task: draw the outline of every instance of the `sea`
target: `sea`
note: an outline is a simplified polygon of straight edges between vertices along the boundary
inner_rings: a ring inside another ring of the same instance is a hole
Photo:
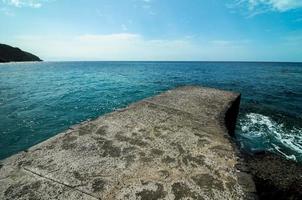
[[[26,149],[67,129],[72,125],[79,123],[88,119],[93,119],[117,109],[125,107],[129,104],[179,86],[190,85],[197,85],[239,92],[242,94],[240,110],[235,136],[235,140],[243,151],[250,154],[258,153],[265,150],[298,162],[302,162],[302,63],[254,62],[122,62],[94,62],[33,62],[0,64],[0,160],[18,152]]]

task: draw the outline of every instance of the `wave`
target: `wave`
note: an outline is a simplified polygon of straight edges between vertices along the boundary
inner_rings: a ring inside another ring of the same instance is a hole
[[[239,119],[239,128],[238,135],[241,147],[250,151],[265,150],[271,151],[280,154],[288,159],[298,161],[302,161],[302,128],[293,127],[289,128],[285,127],[283,123],[278,123],[269,117],[261,114],[253,113],[249,113]],[[241,141],[240,138],[245,138]]]

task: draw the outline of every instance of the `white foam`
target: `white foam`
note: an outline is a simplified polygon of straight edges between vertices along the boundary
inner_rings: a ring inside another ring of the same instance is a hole
[[[242,136],[252,138],[259,137],[266,142],[270,143],[269,147],[270,146],[274,151],[279,153],[289,159],[296,160],[296,156],[294,154],[302,156],[302,129],[294,127],[290,130],[286,129],[283,124],[279,124],[273,120],[269,117],[261,114],[253,113],[249,113],[239,120],[239,124],[241,128],[241,132]],[[289,155],[288,151],[284,151],[284,149],[288,149],[293,152]]]

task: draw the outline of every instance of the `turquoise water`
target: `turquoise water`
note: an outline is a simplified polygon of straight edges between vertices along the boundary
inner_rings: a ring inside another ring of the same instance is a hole
[[[242,98],[240,114],[237,126],[236,137],[239,144],[243,150],[251,153],[263,150],[269,150],[293,160],[302,161],[302,63],[253,63],[231,62],[45,62],[41,63],[20,63],[0,64],[0,159],[6,157],[40,142],[66,129],[70,126],[90,118],[95,118],[100,115],[125,106],[130,103],[159,93],[168,89],[183,85],[200,85],[242,92]]]

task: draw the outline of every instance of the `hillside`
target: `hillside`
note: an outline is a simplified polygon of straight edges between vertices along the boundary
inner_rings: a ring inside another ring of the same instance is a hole
[[[21,50],[21,49],[7,45],[3,44],[0,44],[0,62],[13,62],[30,61],[42,61],[40,58],[32,54]]]

